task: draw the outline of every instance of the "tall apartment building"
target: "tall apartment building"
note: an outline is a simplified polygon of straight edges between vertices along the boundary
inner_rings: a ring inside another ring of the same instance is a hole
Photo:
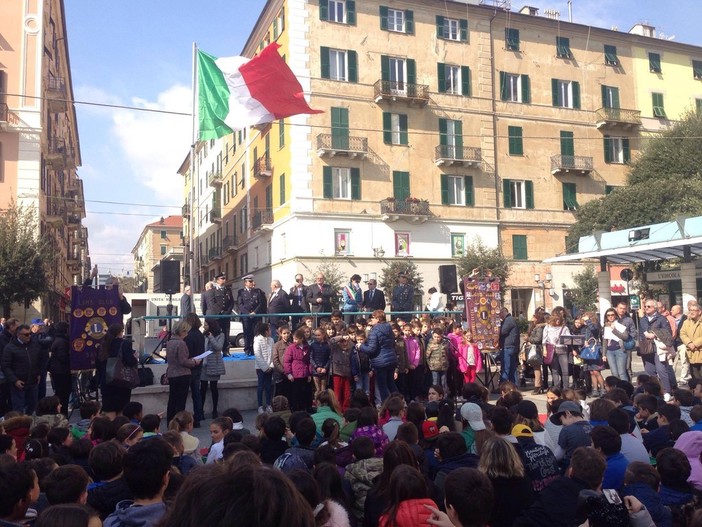
[[[138,292],[149,293],[162,292],[160,267],[163,260],[171,260],[183,263],[183,220],[181,216],[172,215],[145,225],[137,242],[131,251],[134,259],[135,278]]]
[[[469,0],[440,1],[436,0],[269,0],[265,6],[241,54],[251,57],[273,40],[300,81],[312,107],[324,110],[322,114],[296,116],[197,145],[191,179],[189,156],[181,168],[192,223],[185,226],[192,239],[195,285],[198,289],[217,272],[225,271],[230,280],[253,272],[261,285],[276,277],[288,288],[299,271],[308,276],[321,262],[336,261],[347,274],[378,274],[390,259],[411,258],[423,273],[425,288],[439,284],[438,265],[450,263],[477,237],[488,246],[498,246],[514,263],[505,304],[516,313],[531,313],[536,306],[559,304],[579,267],[543,265],[543,259],[564,252],[567,230],[579,205],[626,183],[627,164],[641,149],[641,137],[659,130],[702,99],[701,48],[654,38],[654,29],[640,24],[628,33],[586,26],[539,15],[534,7],[515,12]]]
[[[51,254],[49,273],[49,293],[33,305],[26,317],[43,316],[58,320],[65,316],[66,288],[74,284],[79,284],[90,271],[87,230],[81,223],[85,215],[83,181],[77,176],[77,168],[81,163],[78,131],[74,105],[63,0],[33,0],[22,2],[3,2],[0,29],[0,161],[0,208],[5,208],[12,202],[35,209],[38,220],[38,236],[48,240]],[[18,317],[25,319],[24,306],[16,306]]]

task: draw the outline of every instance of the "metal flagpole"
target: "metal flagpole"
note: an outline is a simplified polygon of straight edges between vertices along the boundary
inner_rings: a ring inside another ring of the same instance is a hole
[[[197,91],[197,44],[193,41],[192,64],[192,137],[190,152],[190,201],[188,237],[189,237],[189,276],[191,291],[194,297],[195,292],[194,288],[195,284],[194,278],[195,274],[195,257],[194,229],[195,223],[194,219],[195,209],[195,193],[196,189],[195,180],[195,155],[197,135],[197,112],[196,107],[198,94]],[[199,202],[198,204],[198,213],[199,211]]]

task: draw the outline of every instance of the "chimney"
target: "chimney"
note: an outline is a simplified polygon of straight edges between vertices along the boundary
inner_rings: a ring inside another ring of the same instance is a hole
[[[520,14],[524,14],[532,16],[538,16],[538,13],[539,9],[535,7],[529,6],[525,6],[521,8],[519,12]]]

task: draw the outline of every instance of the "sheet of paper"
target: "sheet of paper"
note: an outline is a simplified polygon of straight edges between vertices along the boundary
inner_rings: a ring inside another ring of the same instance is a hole
[[[606,326],[604,329],[603,337],[604,339],[613,340],[617,339],[616,335],[614,334],[613,329],[611,326]]]
[[[199,360],[203,359],[208,356],[212,354],[213,353],[210,349],[210,351],[206,351],[203,353],[195,357],[192,358],[195,360]]]
[[[625,333],[627,330],[626,326],[625,326],[618,321],[615,321],[613,325],[614,329],[615,329],[620,333]]]

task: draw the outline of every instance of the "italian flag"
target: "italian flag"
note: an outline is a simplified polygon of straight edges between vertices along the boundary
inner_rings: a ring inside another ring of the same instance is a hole
[[[323,113],[309,107],[304,97],[302,87],[289,67],[277,51],[280,46],[273,42],[252,59],[244,57],[229,57],[217,58],[199,50],[197,52],[198,78],[198,106],[199,140],[218,138],[244,128],[299,114]]]

